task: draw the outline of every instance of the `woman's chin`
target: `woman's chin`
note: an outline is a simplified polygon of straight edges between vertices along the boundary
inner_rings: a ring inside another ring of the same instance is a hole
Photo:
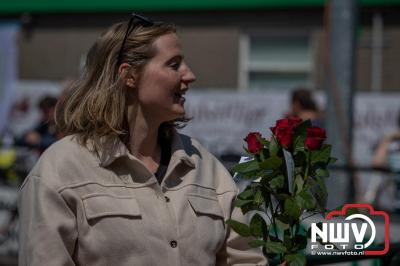
[[[183,106],[176,108],[174,110],[175,115],[179,118],[184,117],[186,112]]]
[[[174,114],[172,114],[165,119],[167,121],[172,121],[177,119],[181,119],[185,117],[185,111],[180,111],[182,112],[174,112]]]
[[[185,112],[184,112],[180,114],[175,116],[176,117],[172,120],[178,119],[181,119],[185,117]]]

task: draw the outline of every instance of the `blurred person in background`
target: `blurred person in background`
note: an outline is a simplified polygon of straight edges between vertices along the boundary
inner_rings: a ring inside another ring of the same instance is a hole
[[[383,137],[381,141],[378,144],[372,158],[372,166],[375,168],[388,170],[392,173],[383,172],[377,175],[371,182],[367,191],[365,198],[377,205],[382,205],[382,207],[391,211],[400,211],[400,181],[399,177],[400,171],[400,111],[397,118],[397,131]],[[388,199],[386,205],[383,205],[386,198]]]
[[[0,134],[0,185],[7,184],[14,184],[18,182],[18,177],[15,172],[13,168],[17,157],[16,151],[13,145],[14,144],[14,140],[12,132],[6,126]]]
[[[17,147],[16,146],[16,140],[15,133],[10,123],[5,124],[5,125],[0,133],[0,184],[5,185],[19,186],[33,165],[28,163],[30,162],[26,159],[26,154]],[[12,122],[14,119],[14,121],[28,112],[29,106],[29,102],[27,98],[23,98],[13,104],[10,114],[10,117],[8,121]],[[33,156],[28,159],[36,160],[38,156]],[[30,167],[23,167],[28,165]]]
[[[10,118],[8,118],[7,122],[4,126],[0,131],[0,149],[7,149],[14,146],[15,142],[15,135],[14,131],[10,125],[9,121],[10,122],[19,118],[20,117],[15,117],[17,113],[17,115],[26,115],[27,112],[29,108],[29,102],[27,98],[22,98],[22,99],[14,103],[11,109],[10,116]]]
[[[315,101],[311,91],[307,89],[303,88],[297,88],[291,92],[291,96],[290,109],[286,116],[289,117],[293,116],[298,117],[304,120],[310,120],[314,126],[322,126],[321,114]]]
[[[20,138],[16,140],[16,145],[21,146],[25,146],[32,149],[36,151],[40,154],[46,149],[53,143],[59,139],[59,135],[57,133],[54,117],[54,113],[57,102],[57,98],[47,95],[40,99],[38,105],[41,115],[39,123],[31,130],[27,132]]]
[[[400,171],[400,110],[397,117],[397,124],[398,130],[389,135],[386,136],[381,140],[376,149],[372,161],[373,167],[380,168],[388,168],[394,171]]]
[[[19,265],[171,265],[267,265],[266,261],[260,249],[249,248],[249,238],[243,238],[230,229],[224,222],[231,218],[246,223],[246,219],[238,208],[234,208],[233,202],[238,192],[232,178],[225,168],[198,141],[177,132],[176,128],[185,124],[189,119],[185,118],[184,95],[196,77],[185,62],[179,38],[173,25],[160,22],[153,22],[141,16],[133,15],[129,22],[115,24],[99,37],[88,53],[84,73],[63,95],[56,109],[56,124],[66,136],[46,150],[21,187],[19,199],[20,222],[19,231]]]

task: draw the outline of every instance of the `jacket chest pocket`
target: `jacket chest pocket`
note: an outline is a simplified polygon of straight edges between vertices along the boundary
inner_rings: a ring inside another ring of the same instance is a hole
[[[225,227],[224,216],[221,208],[216,197],[199,195],[190,194],[186,196],[193,211],[194,218],[194,222],[196,229],[197,239],[198,243],[202,245],[203,248],[208,249],[213,252],[217,251],[223,243],[225,239]]]
[[[142,215],[138,203],[135,198],[127,196],[119,196],[107,194],[96,194],[88,195],[82,199],[86,222],[80,233],[81,240],[85,242],[84,246],[88,249],[99,254],[99,252],[107,252],[103,254],[117,254],[121,252],[144,252]]]
[[[128,196],[122,196],[120,197],[112,195],[106,194],[96,194],[94,195],[89,195],[83,199],[83,203],[86,217],[88,221],[102,218],[120,216],[125,216],[128,218],[141,218],[139,207],[137,203],[136,199]]]

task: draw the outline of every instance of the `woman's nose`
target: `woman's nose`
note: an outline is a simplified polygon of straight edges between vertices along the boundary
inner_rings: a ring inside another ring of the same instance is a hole
[[[186,83],[191,83],[195,81],[196,80],[196,76],[195,75],[189,67],[185,63],[184,73],[182,77],[183,81]]]

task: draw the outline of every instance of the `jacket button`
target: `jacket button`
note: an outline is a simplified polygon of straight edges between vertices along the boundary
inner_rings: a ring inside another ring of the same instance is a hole
[[[166,196],[165,197],[166,202],[170,202],[170,198]]]
[[[173,240],[171,242],[170,240],[170,245],[172,248],[176,248],[177,246],[177,241]]]

